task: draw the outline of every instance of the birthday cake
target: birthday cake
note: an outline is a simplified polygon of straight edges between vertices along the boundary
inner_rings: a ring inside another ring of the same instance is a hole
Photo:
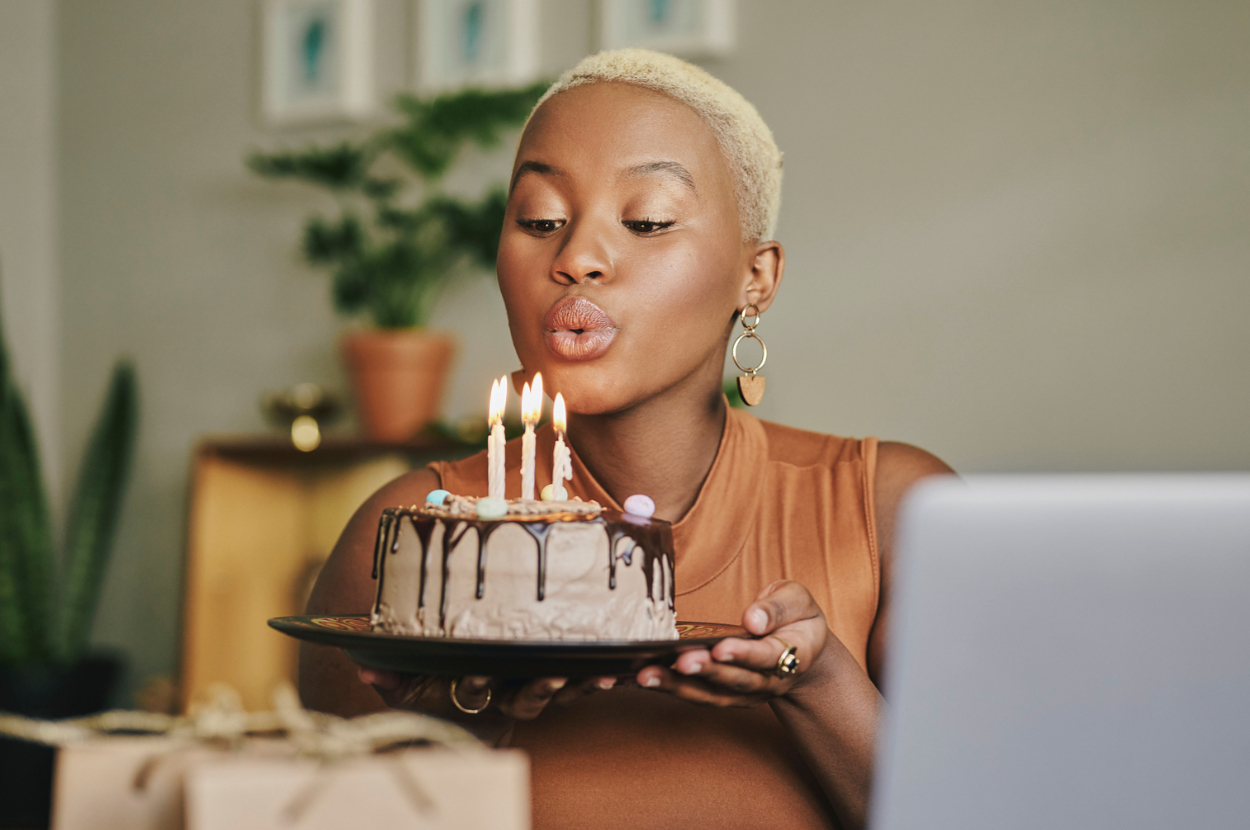
[[[399,635],[521,641],[570,640],[592,641],[677,639],[674,611],[674,558],[670,523],[644,515],[617,512],[577,499],[554,501],[465,497],[437,491],[424,506],[384,510],[375,545],[373,575],[378,584],[372,619],[373,630]]]

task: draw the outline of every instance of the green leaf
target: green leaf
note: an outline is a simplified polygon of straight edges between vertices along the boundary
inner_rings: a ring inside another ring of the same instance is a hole
[[[25,662],[46,660],[49,655],[46,622],[49,616],[51,587],[54,565],[50,526],[37,449],[26,406],[12,378],[2,331],[0,326],[0,661]]]
[[[358,218],[349,213],[336,222],[329,222],[319,217],[310,219],[305,229],[303,245],[304,255],[310,263],[318,265],[332,264],[358,259],[362,256],[366,240],[365,232]]]
[[[65,618],[59,634],[58,657],[67,662],[75,661],[84,650],[103,582],[133,454],[138,411],[137,386],[133,366],[123,361],[115,366],[103,408],[82,463],[67,522],[64,596],[62,600]]]
[[[384,144],[406,161],[426,180],[439,179],[451,166],[463,145],[469,141],[485,148],[497,144],[506,129],[521,125],[546,87],[546,83],[537,83],[523,89],[507,90],[487,90],[470,88],[429,99],[421,99],[408,95],[398,96],[396,106],[407,118],[407,123],[383,137]]]
[[[493,268],[497,254],[500,236],[506,211],[507,198],[506,193],[501,187],[489,192],[478,204],[469,204],[446,198],[431,200],[428,208],[441,219],[446,230],[448,246],[463,251],[479,266]]]
[[[354,189],[364,187],[367,180],[367,170],[372,160],[371,153],[364,145],[343,142],[328,148],[309,147],[301,151],[280,152],[267,154],[255,153],[246,158],[249,168],[260,175],[272,178],[293,178],[324,186],[333,190]]]

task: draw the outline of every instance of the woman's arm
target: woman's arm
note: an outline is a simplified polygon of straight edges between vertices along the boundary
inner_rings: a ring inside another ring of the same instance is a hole
[[[744,612],[743,625],[761,640],[728,639],[710,651],[685,652],[676,662],[672,671],[651,666],[638,674],[638,682],[695,702],[721,706],[752,705],[767,700],[806,758],[844,828],[864,827],[869,806],[878,716],[883,701],[878,687],[885,653],[895,527],[900,503],[907,490],[923,477],[953,472],[942,460],[910,445],[890,442],[880,444],[874,497],[881,571],[881,584],[878,611],[868,646],[868,673],[828,628],[823,613],[806,587],[786,580],[769,585]],[[795,646],[801,662],[799,675],[783,680],[772,673],[786,644]]]

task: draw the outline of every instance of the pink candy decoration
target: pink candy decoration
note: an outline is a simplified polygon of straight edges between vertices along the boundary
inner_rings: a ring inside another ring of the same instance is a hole
[[[644,518],[650,518],[655,512],[655,505],[652,499],[646,495],[636,494],[628,497],[624,503],[624,508],[626,513]]]

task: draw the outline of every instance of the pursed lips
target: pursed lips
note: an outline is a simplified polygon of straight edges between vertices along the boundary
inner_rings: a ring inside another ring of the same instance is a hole
[[[593,302],[581,297],[565,297],[552,306],[544,320],[544,339],[548,348],[556,355],[568,360],[589,360],[599,357],[609,348],[619,330],[611,317]]]

